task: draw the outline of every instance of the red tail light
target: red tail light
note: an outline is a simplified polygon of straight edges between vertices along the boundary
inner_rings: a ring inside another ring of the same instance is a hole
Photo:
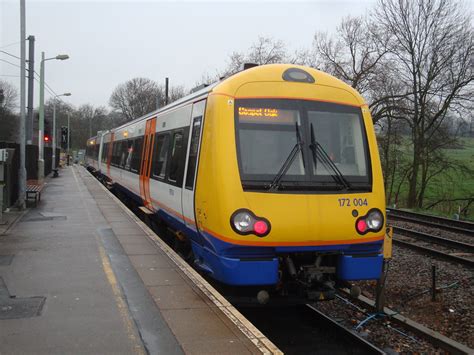
[[[361,234],[365,233],[367,230],[367,224],[365,220],[364,219],[360,219],[357,223],[356,226],[357,231]]]
[[[256,221],[253,227],[255,233],[259,235],[262,235],[268,232],[268,226],[266,222],[262,220]]]

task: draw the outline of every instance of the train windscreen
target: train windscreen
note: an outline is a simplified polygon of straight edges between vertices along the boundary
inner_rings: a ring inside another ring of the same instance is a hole
[[[371,188],[370,171],[366,135],[360,108],[338,104],[301,100],[257,99],[246,99],[236,101],[236,136],[239,167],[243,186],[259,190],[272,188],[298,190],[339,190],[343,188],[364,191]]]

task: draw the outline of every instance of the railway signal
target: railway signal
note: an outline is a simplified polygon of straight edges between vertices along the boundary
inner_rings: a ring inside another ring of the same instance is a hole
[[[61,129],[61,148],[65,150],[67,149],[68,139],[68,127],[66,126],[62,126]]]

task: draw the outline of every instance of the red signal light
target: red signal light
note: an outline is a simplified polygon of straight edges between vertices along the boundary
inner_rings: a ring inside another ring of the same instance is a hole
[[[49,136],[44,136],[44,140],[45,142],[49,142]]]

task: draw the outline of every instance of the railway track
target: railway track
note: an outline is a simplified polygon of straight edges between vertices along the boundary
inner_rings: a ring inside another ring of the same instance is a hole
[[[451,232],[460,233],[471,236],[474,236],[474,222],[462,221],[440,217],[423,214],[395,209],[387,208],[387,217],[392,220],[396,220],[401,221],[410,222],[431,227],[435,227],[439,229]]]
[[[345,327],[335,320],[329,317],[312,305],[305,305],[287,306],[238,308],[241,313],[248,319],[280,349],[286,354],[384,354],[385,352],[363,338],[357,333]]]
[[[450,239],[432,235],[400,227],[393,227],[395,236],[392,241],[396,244],[416,250],[425,254],[432,255],[449,261],[459,263],[470,267],[474,267],[474,245]],[[429,242],[433,247],[424,245]],[[398,236],[408,237],[409,239],[399,237]],[[440,251],[439,245],[442,247]]]
[[[360,336],[355,332],[348,329],[333,319],[329,317],[314,307],[313,305],[307,304],[306,306],[312,311],[319,322],[323,322],[333,329],[334,331],[338,332],[341,336],[351,340],[355,344],[362,349],[365,349],[364,353],[369,354],[385,354],[385,352],[369,342]]]
[[[384,307],[384,314],[396,324],[404,329],[413,333],[427,340],[438,347],[452,354],[472,354],[474,350],[467,346],[458,342],[420,324],[406,317],[391,309]],[[375,302],[372,300],[364,296],[361,295],[355,300],[365,307],[376,313]],[[343,296],[350,297],[350,291],[347,289],[341,289],[340,291]]]

